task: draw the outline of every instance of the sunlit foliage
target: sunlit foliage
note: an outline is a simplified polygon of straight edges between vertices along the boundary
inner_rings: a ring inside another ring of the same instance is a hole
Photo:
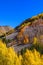
[[[33,43],[36,44],[38,41],[37,37],[34,37],[33,39]]]
[[[43,59],[43,56],[40,56],[40,53],[35,50],[35,49],[32,51],[31,51],[27,49],[26,51],[27,52],[23,54],[23,65],[43,65],[43,61],[42,63]]]
[[[19,54],[15,53],[14,49],[10,47],[8,49],[5,44],[5,42],[4,44],[1,40],[0,42],[0,65],[43,65],[43,53],[42,55],[37,51],[35,49],[31,50],[26,49],[26,52],[21,55],[22,54],[17,55]]]
[[[0,65],[20,65],[19,59],[13,48],[9,47],[8,49],[5,44],[4,42],[4,45],[2,41],[0,41]]]

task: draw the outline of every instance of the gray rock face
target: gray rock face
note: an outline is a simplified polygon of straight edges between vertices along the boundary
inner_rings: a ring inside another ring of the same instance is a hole
[[[32,44],[30,43],[33,43],[33,38],[36,37],[37,37],[40,43],[43,44],[43,19],[39,19],[37,20],[36,20],[33,22],[32,23],[30,26],[28,25],[25,26],[21,29],[20,30],[16,29],[15,32],[7,36],[6,35],[6,39],[14,39],[14,41],[13,41],[7,45],[10,46],[14,47],[15,51],[17,52],[26,47],[30,47]],[[28,45],[26,41],[29,40]],[[26,43],[25,45],[24,43],[24,39]],[[26,40],[26,38],[27,38],[27,39]]]
[[[32,43],[33,41],[34,36],[35,37],[39,38],[40,42],[42,40],[43,43],[43,39],[40,39],[40,36],[43,36],[43,19],[37,19],[39,20],[34,20],[36,21],[32,22],[31,26],[23,26],[25,27],[21,29],[23,29],[23,33],[20,29],[20,31],[16,31],[10,35],[6,36],[6,39],[15,39],[13,40],[17,42],[14,42],[18,44],[23,44],[23,42],[25,38],[25,36],[27,36],[29,40],[29,43]],[[11,44],[13,45],[12,42]]]
[[[42,19],[40,19],[35,21],[34,20],[33,25],[26,27],[23,34],[26,35],[28,35],[29,38],[32,43],[31,39],[32,40],[34,37],[38,37],[39,38],[42,34],[43,36],[43,23],[42,25],[43,21]]]

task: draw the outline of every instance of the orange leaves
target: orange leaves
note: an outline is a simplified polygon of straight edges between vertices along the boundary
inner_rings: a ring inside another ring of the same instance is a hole
[[[25,34],[23,43],[25,44],[29,43],[29,40],[27,34],[26,36]]]

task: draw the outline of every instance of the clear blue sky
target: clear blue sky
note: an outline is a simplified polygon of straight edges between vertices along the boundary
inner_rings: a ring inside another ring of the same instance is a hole
[[[18,25],[24,20],[38,14],[42,12],[43,12],[43,0],[0,0],[0,23],[1,27],[3,25],[8,25],[14,27],[16,27]]]

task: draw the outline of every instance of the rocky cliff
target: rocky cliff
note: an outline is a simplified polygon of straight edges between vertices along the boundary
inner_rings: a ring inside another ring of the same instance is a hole
[[[29,18],[24,21],[22,22],[24,23],[22,23],[18,26],[15,28],[15,32],[10,35],[6,36],[6,39],[10,39],[13,38],[14,39],[14,43],[11,43],[11,45],[16,44],[24,44],[33,43],[35,37],[36,38],[39,40],[37,41],[43,43],[43,14],[40,14],[31,18]]]

